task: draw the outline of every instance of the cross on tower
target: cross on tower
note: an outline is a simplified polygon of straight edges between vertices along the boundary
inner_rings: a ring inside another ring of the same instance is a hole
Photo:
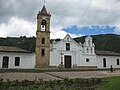
[[[45,6],[46,1],[47,0],[42,0]]]

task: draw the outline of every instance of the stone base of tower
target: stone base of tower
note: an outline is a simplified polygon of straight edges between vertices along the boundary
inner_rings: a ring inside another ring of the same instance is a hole
[[[49,66],[49,62],[47,61],[42,62],[40,63],[41,62],[36,62],[35,68],[48,68]]]
[[[35,65],[35,68],[49,68],[49,65],[39,64],[41,65]]]

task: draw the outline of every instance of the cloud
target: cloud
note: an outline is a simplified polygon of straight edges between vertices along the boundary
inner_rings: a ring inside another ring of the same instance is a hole
[[[119,11],[120,3],[115,0],[108,0],[110,1],[106,0],[73,0],[75,1],[64,0],[64,2],[61,0],[55,0],[57,1],[52,0],[48,1],[51,2],[49,6],[54,15],[56,16],[54,20],[61,20],[58,22],[54,22],[57,24],[55,24],[56,26],[59,22],[59,26],[60,25],[65,27],[70,25],[71,23],[77,25],[75,24],[88,25],[92,25],[97,24],[98,26],[98,24],[102,25],[106,24],[104,25],[112,25],[117,22],[120,22],[119,15],[120,15]],[[57,4],[54,4],[55,3]]]
[[[31,36],[35,36],[36,30],[37,30],[36,27],[37,27],[36,23],[33,23],[17,17],[12,17],[7,23],[6,25],[6,23],[2,23],[0,26],[0,31],[2,31],[2,33],[0,33],[0,37],[4,37],[11,36],[15,37],[24,36],[29,36],[27,37]],[[61,29],[63,27],[54,27],[56,28],[52,28],[51,31],[51,39],[59,38],[63,39],[61,38],[64,38],[67,33]]]
[[[8,20],[13,17],[17,17],[25,19],[29,21],[31,21],[35,22],[36,20],[36,15],[42,5],[42,3],[38,0],[33,1],[35,0],[10,0],[4,1],[6,0],[0,0],[0,19],[1,17],[0,23],[4,23],[3,22],[7,23]]]
[[[84,36],[81,34],[73,34],[69,33],[69,35],[73,38]]]
[[[66,32],[62,29],[75,25],[81,25],[85,26],[96,25],[104,25],[117,26],[120,22],[120,0],[70,0],[47,0],[46,5],[47,11],[51,12],[52,17],[51,18],[51,37],[54,38],[59,36],[60,38],[64,36],[60,36],[66,34]],[[38,11],[41,10],[42,6],[43,5],[42,0],[8,0],[7,2],[4,0],[0,0],[0,27],[5,29],[6,28],[10,27],[13,23],[10,21],[14,18],[12,17],[17,17],[16,20],[20,20],[19,19],[30,24],[32,23],[35,29],[36,27],[34,26],[35,24],[37,19],[36,18]],[[16,28],[18,28],[20,29],[19,24],[18,27],[15,27],[11,29],[13,30],[2,31],[1,35],[3,36],[5,34],[9,36],[11,35],[16,36]],[[27,33],[28,29],[26,29],[27,31],[23,34],[28,35],[29,33],[29,37],[31,34],[33,37],[33,31],[36,32],[36,29],[28,32]],[[20,30],[19,29],[20,33],[24,33],[22,32],[24,31]],[[23,25],[23,27],[26,27],[26,25]],[[58,31],[59,33],[61,35],[58,35]],[[19,34],[17,34],[17,35],[21,35]],[[1,30],[3,30],[2,28]],[[31,29],[31,26],[30,27]]]
[[[67,33],[64,31],[60,30],[56,32],[51,32],[51,39],[55,39],[58,38],[63,39]]]
[[[7,22],[9,23],[2,23],[0,26],[0,31],[2,32],[0,36],[3,37],[7,37],[8,35],[11,36],[18,36],[16,37],[21,36],[35,36],[36,26],[36,24],[34,23],[29,22],[24,20],[20,18],[14,17],[13,17]]]
[[[115,32],[116,34],[120,34],[120,24],[115,27]]]
[[[68,33],[72,38],[79,37],[83,36],[84,35],[80,34],[69,33],[62,30],[58,30],[54,32],[53,30],[51,33],[51,39],[55,39],[58,38],[63,39]]]

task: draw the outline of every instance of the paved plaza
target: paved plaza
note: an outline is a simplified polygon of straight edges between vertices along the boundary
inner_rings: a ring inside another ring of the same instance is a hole
[[[115,70],[117,71],[110,73],[112,72],[106,71],[71,71],[67,72],[69,71],[63,72],[47,72],[33,73],[23,73],[17,72],[19,73],[15,72],[11,72],[7,73],[8,72],[2,73],[0,73],[0,78],[3,78],[5,80],[9,79],[10,80],[20,80],[20,81],[25,79],[30,80],[36,80],[40,79],[47,80],[51,80],[49,79],[54,80],[54,79],[56,80],[60,80],[66,78],[89,78],[94,77],[92,78],[96,77],[98,78],[103,77],[118,76],[120,76],[120,70]]]

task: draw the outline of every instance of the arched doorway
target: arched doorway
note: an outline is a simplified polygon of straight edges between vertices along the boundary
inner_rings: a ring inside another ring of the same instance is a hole
[[[4,56],[3,59],[2,68],[8,68],[9,62],[9,57],[8,56]]]

